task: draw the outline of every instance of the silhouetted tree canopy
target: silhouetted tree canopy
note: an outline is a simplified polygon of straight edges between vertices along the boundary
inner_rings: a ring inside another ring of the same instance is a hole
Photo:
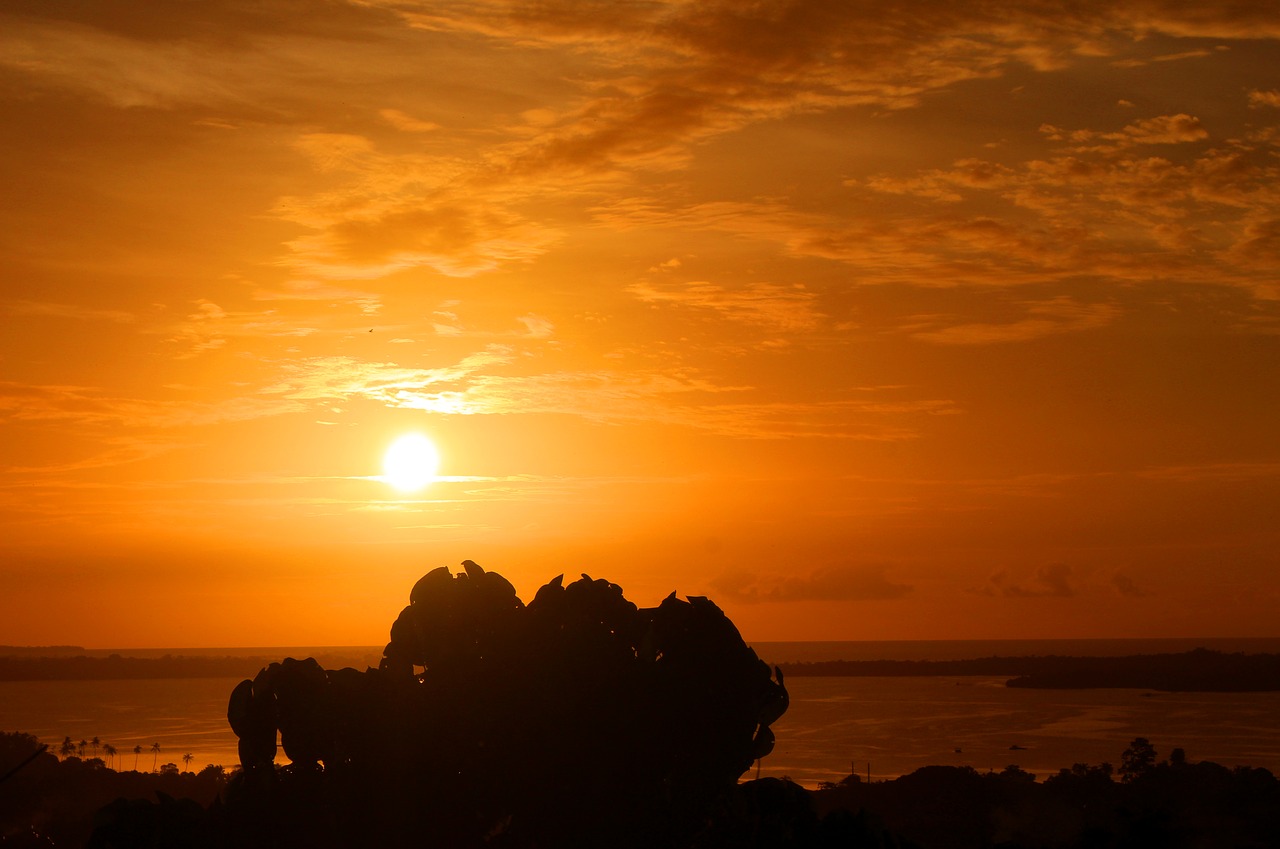
[[[284,659],[234,688],[227,715],[238,738],[244,772],[229,790],[221,816],[235,845],[349,845],[672,846],[688,844],[754,761],[773,749],[771,726],[787,708],[784,683],[746,644],[722,610],[706,598],[669,596],[656,608],[638,609],[616,584],[586,576],[565,586],[562,575],[541,588],[526,606],[504,577],[466,560],[462,574],[436,568],[418,581],[395,621],[379,668],[326,670],[313,660]],[[277,734],[291,767],[273,770]]]

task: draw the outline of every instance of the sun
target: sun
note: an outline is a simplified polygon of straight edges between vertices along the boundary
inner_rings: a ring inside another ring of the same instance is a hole
[[[400,491],[408,492],[421,489],[433,482],[436,478],[439,462],[439,455],[435,445],[426,437],[417,433],[401,436],[390,445],[383,458],[383,480]]]

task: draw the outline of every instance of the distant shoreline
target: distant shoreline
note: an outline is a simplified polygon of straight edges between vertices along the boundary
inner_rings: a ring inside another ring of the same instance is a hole
[[[0,681],[107,680],[189,679],[194,678],[252,678],[263,668],[274,662],[279,662],[286,655],[211,656],[166,654],[156,657],[137,657],[114,654],[103,656],[76,655],[66,656],[4,656],[0,653]],[[362,653],[315,652],[305,656],[314,656],[325,668],[336,669],[350,666],[358,669],[377,664],[377,658]]]
[[[1229,653],[1200,648],[1185,652],[1101,657],[1055,656],[997,656],[956,660],[839,660],[777,664],[786,677],[886,677],[1009,676],[1007,687],[1051,689],[1131,688],[1161,691],[1208,692],[1280,692],[1280,654]],[[60,656],[0,655],[0,681],[83,680],[121,680],[253,677],[261,668],[282,659],[284,655],[210,656],[165,654],[157,657],[95,656],[80,654]],[[368,649],[355,648],[311,653],[325,668],[376,666],[377,658]]]
[[[784,675],[795,677],[840,676],[844,677],[943,676],[1014,676],[1005,684],[1010,687],[1044,689],[1082,689],[1123,688],[1191,692],[1263,692],[1280,691],[1280,654],[1227,653],[1200,648],[1188,652],[1111,657],[1015,656],[946,661],[830,661],[779,665]]]

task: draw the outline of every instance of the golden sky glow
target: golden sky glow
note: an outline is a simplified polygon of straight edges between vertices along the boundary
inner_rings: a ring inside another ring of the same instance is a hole
[[[0,5],[0,321],[0,643],[160,646],[380,643],[418,575],[469,558],[506,575],[525,599],[558,572],[610,578],[642,605],[671,593],[711,595],[751,640],[1128,636],[1280,636],[1280,19],[1272,2],[906,3],[370,0],[71,4],[20,0]],[[408,431],[428,434],[440,450],[439,478],[413,493],[388,487],[381,462],[390,443]]]

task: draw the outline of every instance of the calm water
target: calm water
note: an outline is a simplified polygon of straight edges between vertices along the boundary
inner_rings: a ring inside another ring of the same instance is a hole
[[[778,743],[762,766],[762,775],[787,776],[806,786],[843,777],[855,766],[864,777],[869,763],[873,779],[901,775],[927,765],[968,765],[984,771],[1016,764],[1042,778],[1076,762],[1119,764],[1122,751],[1135,736],[1147,736],[1163,758],[1175,747],[1185,748],[1189,760],[1265,767],[1280,774],[1280,693],[1244,694],[1152,693],[1140,690],[1039,690],[1003,687],[1005,678],[790,678],[787,683],[792,705],[774,727]]]
[[[854,767],[865,777],[869,762],[873,779],[897,776],[929,764],[969,765],[983,771],[1015,764],[1042,777],[1077,762],[1118,764],[1122,750],[1135,735],[1149,738],[1163,758],[1174,747],[1185,748],[1188,759],[1264,767],[1280,774],[1280,694],[1174,694],[1129,690],[1037,690],[1003,687],[1003,679],[968,677],[874,678],[791,678],[787,682],[792,706],[775,727],[777,747],[762,765],[761,775],[787,776],[807,786],[844,777]],[[88,740],[95,736],[117,747],[116,768],[150,770],[154,763],[182,763],[183,753],[193,754],[192,769],[212,763],[230,767],[238,763],[236,740],[225,720],[227,699],[238,679],[0,682],[0,730],[29,732],[55,747],[66,736]],[[1143,641],[912,643],[756,643],[758,654],[772,662],[836,659],[957,659],[997,655],[1054,654],[1123,654],[1186,650],[1200,645],[1224,650],[1280,651],[1280,641],[1189,641]],[[315,651],[291,649],[209,649],[198,653],[305,656]],[[195,654],[195,649],[169,649],[172,654]],[[157,741],[162,749],[157,759],[150,748]],[[135,760],[134,746],[144,748]]]
[[[150,771],[154,764],[174,763],[185,769],[181,755],[191,753],[194,757],[190,767],[197,770],[210,763],[231,767],[238,764],[237,740],[226,721],[227,699],[239,679],[164,679],[146,680],[0,682],[0,730],[29,732],[55,749],[66,735],[77,741],[96,737],[117,747],[116,769],[132,769],[135,765],[134,747],[141,745],[144,751],[136,760],[137,768]],[[150,749],[157,741],[162,746],[157,760]]]

